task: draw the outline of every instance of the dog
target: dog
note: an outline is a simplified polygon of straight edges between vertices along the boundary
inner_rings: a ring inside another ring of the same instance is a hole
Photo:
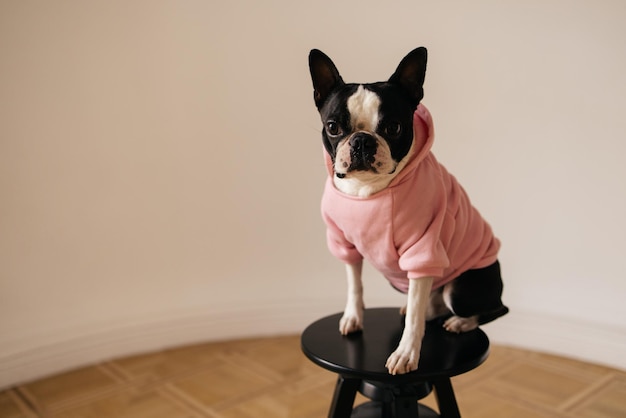
[[[388,81],[363,84],[345,83],[332,60],[316,48],[309,53],[309,65],[314,91],[314,101],[323,123],[322,138],[328,175],[322,199],[322,214],[327,227],[327,243],[331,253],[346,264],[348,292],[346,305],[338,330],[345,335],[362,330],[364,303],[361,277],[364,258],[382,273],[397,290],[407,294],[407,304],[401,311],[405,325],[397,349],[388,357],[385,367],[392,376],[417,370],[426,321],[440,319],[445,330],[456,333],[466,332],[506,314],[509,310],[501,301],[503,286],[498,258],[500,242],[494,235],[490,226],[472,205],[465,191],[430,151],[434,137],[431,115],[422,102],[428,50],[421,46],[404,57]]]

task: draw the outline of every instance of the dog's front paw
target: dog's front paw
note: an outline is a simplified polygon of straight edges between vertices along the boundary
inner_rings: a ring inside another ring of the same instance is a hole
[[[346,309],[341,319],[340,318],[339,329],[341,334],[345,335],[362,330],[363,328],[363,309]]]
[[[404,374],[416,370],[419,362],[421,345],[421,340],[407,343],[401,341],[398,347],[388,358],[385,366],[391,375]]]

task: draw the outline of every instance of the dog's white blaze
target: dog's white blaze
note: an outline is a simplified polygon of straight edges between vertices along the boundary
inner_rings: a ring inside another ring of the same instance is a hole
[[[379,121],[379,115],[380,99],[377,94],[364,88],[363,85],[359,85],[356,92],[348,99],[347,106],[351,116],[351,123],[354,131],[362,131],[375,132]]]

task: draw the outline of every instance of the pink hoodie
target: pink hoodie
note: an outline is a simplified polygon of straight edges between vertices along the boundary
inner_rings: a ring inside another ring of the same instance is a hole
[[[334,188],[332,164],[329,155],[325,153],[329,174],[322,199],[322,215],[327,227],[327,244],[332,254],[346,263],[354,263],[365,258],[390,281],[393,286],[407,293],[410,278],[434,277],[433,290],[454,279],[467,270],[487,267],[496,261],[500,243],[493,234],[489,225],[472,205],[466,193],[456,180],[435,158],[430,150],[434,140],[434,131],[431,115],[421,103],[414,114],[414,148],[410,161],[385,189],[366,198],[350,196]]]

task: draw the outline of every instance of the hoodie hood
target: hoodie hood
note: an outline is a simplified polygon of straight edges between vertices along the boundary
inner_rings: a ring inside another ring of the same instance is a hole
[[[392,181],[388,187],[391,187],[402,182],[404,178],[408,176],[430,152],[434,141],[434,128],[431,115],[427,108],[423,105],[419,104],[413,116],[414,143],[407,164],[402,170]],[[324,148],[324,156],[328,175],[332,177],[334,173],[332,161],[328,153]]]

